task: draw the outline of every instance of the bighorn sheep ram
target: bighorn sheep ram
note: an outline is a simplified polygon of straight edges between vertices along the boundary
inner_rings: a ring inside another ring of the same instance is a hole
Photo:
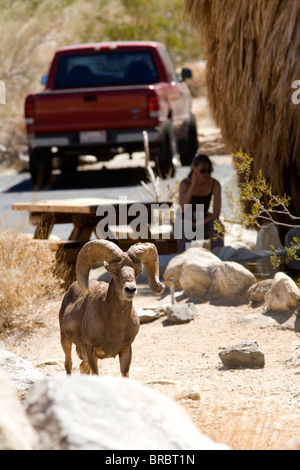
[[[71,356],[72,344],[76,344],[76,352],[82,361],[80,365],[80,372],[84,374],[98,374],[98,360],[119,355],[120,370],[122,375],[128,377],[132,354],[132,344],[139,330],[139,318],[133,306],[132,301],[137,291],[136,280],[144,265],[150,289],[156,294],[163,293],[164,287],[159,280],[158,254],[155,246],[151,243],[136,243],[125,253],[115,243],[105,240],[93,240],[84,245],[78,255],[76,263],[76,280],[69,288],[64,297],[59,314],[61,338],[61,344],[65,354],[65,368],[67,375],[72,373],[72,360]],[[112,277],[109,283],[105,282],[89,281],[89,272],[96,261],[104,261],[104,265]]]

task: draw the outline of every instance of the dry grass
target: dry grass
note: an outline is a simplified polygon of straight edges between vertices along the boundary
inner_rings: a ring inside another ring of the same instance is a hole
[[[298,436],[298,415],[288,414],[278,399],[262,392],[260,396],[250,396],[246,398],[233,391],[224,396],[223,390],[218,389],[220,384],[216,383],[215,394],[200,392],[201,397],[200,401],[187,400],[181,401],[181,405],[187,410],[197,428],[205,435],[215,442],[224,444],[233,450],[300,450],[300,440]]]
[[[279,422],[281,416],[276,403],[270,404],[270,412],[262,411],[258,412],[249,406],[242,407],[237,403],[232,402],[227,406],[221,407],[217,407],[211,403],[207,410],[197,419],[195,423],[202,432],[210,437],[213,441],[228,445],[231,450],[280,450],[286,447],[292,436],[284,433]]]
[[[41,303],[50,299],[61,293],[61,282],[53,274],[56,262],[54,253],[47,247],[35,243],[33,244],[28,236],[12,231],[5,231],[0,233],[0,277],[1,281],[0,288],[0,334],[4,334],[9,329],[15,328],[26,329],[31,327],[38,321],[35,317],[34,312]]]

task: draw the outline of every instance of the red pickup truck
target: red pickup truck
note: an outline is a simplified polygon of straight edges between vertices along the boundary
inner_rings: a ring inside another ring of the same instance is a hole
[[[25,118],[28,140],[31,176],[34,184],[43,183],[51,174],[53,157],[59,157],[61,171],[76,169],[79,155],[93,155],[100,161],[106,161],[121,153],[131,153],[144,150],[143,131],[147,131],[149,139],[150,157],[156,161],[158,169],[162,177],[174,173],[175,156],[179,153],[182,165],[189,165],[196,152],[198,144],[195,118],[191,111],[191,94],[184,79],[192,77],[189,69],[182,69],[182,77],[178,77],[165,46],[158,42],[130,41],[86,44],[61,48],[55,54],[45,81],[45,88],[41,93],[27,95],[25,103]]]

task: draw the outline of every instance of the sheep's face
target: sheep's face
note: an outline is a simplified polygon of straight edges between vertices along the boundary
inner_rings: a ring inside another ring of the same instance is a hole
[[[114,283],[114,287],[116,290],[125,300],[130,301],[134,298],[137,292],[136,279],[139,275],[141,273],[142,267],[141,263],[134,263],[125,259],[118,263],[105,264],[106,269],[111,275]]]

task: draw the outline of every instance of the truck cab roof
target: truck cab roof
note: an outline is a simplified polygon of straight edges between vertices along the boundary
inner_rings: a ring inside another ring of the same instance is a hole
[[[112,50],[122,48],[133,48],[131,49],[138,48],[146,47],[157,48],[165,48],[164,44],[154,41],[112,41],[108,42],[99,42],[74,45],[61,47],[56,51],[57,53],[64,52],[68,52],[82,50],[94,50],[98,51],[102,49],[106,50],[108,49]]]

